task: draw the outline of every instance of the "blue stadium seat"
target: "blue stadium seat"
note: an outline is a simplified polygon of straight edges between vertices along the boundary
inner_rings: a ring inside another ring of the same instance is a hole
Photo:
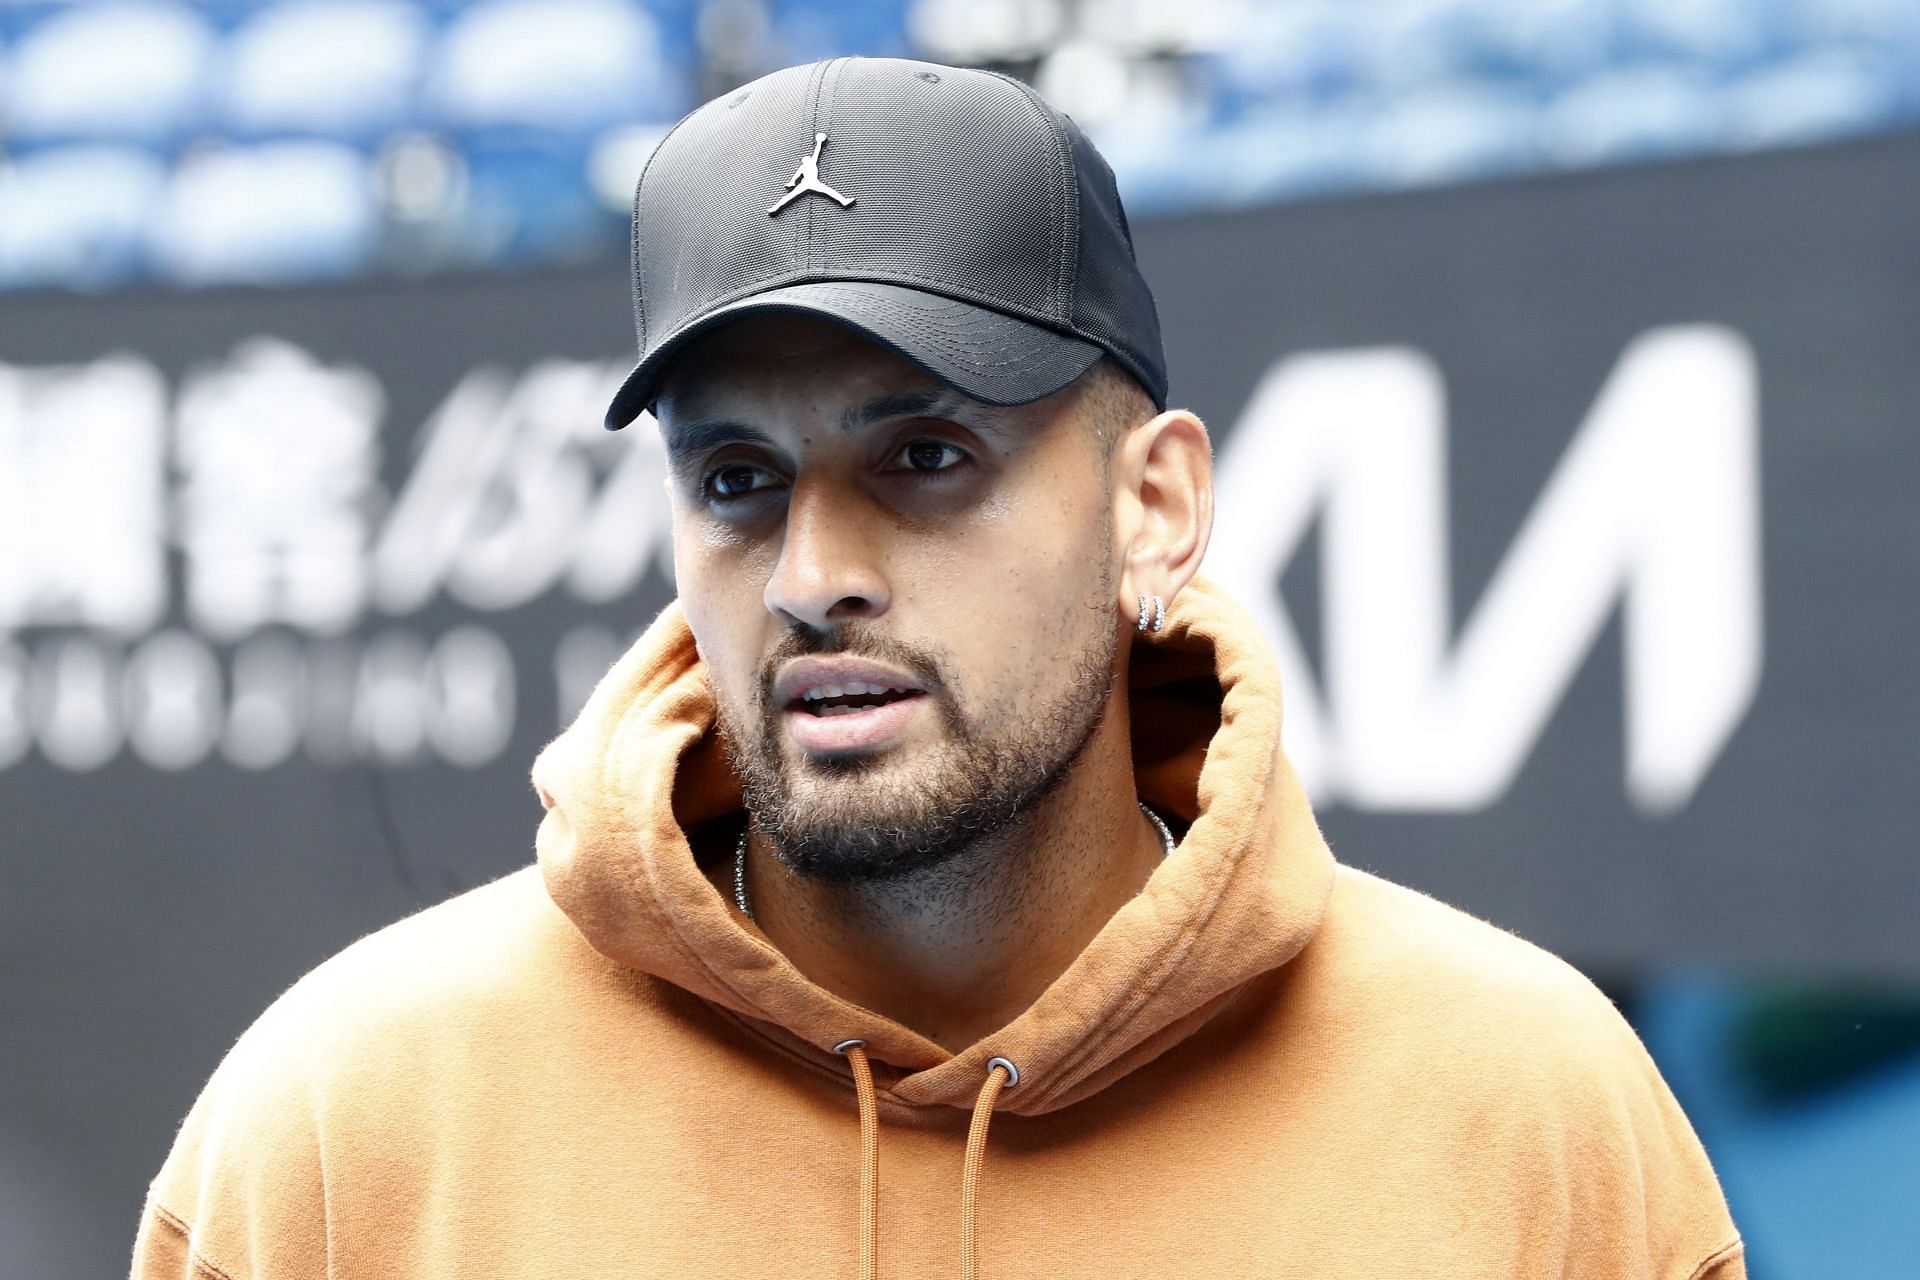
[[[1920,57],[1920,6],[1909,0],[1770,0],[1779,10],[1778,21],[1788,28],[1802,45],[1842,43],[1854,46],[1872,46],[1910,60]]]
[[[1601,73],[1575,85],[1549,105],[1542,122],[1543,153],[1556,163],[1569,166],[1651,160],[1709,151],[1724,131],[1725,100],[1715,92],[1709,70],[1649,63]]]
[[[138,147],[114,144],[83,144],[43,149],[19,157],[0,170],[0,288],[47,286],[92,289],[120,284],[139,277],[144,269],[146,232],[166,189],[167,165],[162,157]]]
[[[1619,60],[1622,24],[1619,0],[1484,0],[1485,24],[1477,33],[1476,74],[1485,79],[1498,79],[1545,96],[1555,93]]]
[[[689,104],[683,73],[664,59],[655,22],[643,6],[623,0],[483,0],[455,19],[441,36],[425,86],[427,104],[444,126],[461,130],[520,126],[561,130],[589,130],[615,123],[676,118]]]
[[[302,140],[208,150],[187,156],[178,167],[153,230],[152,259],[158,274],[182,283],[285,283],[338,278],[358,271],[377,246],[379,223],[375,188],[367,161],[358,151],[337,142]]]
[[[1400,0],[1396,4],[1375,6],[1369,12],[1368,31],[1359,45],[1362,74],[1367,86],[1378,94],[1418,92],[1443,85],[1459,85],[1480,76],[1498,75],[1508,69],[1499,10],[1476,0]]]
[[[1531,94],[1519,88],[1469,82],[1440,85],[1418,93],[1397,96],[1384,106],[1374,130],[1369,152],[1377,179],[1391,185],[1425,184],[1491,176],[1537,167],[1542,158],[1538,107]]]
[[[1224,125],[1245,118],[1269,118],[1274,108],[1308,112],[1323,103],[1341,100],[1358,91],[1362,79],[1363,48],[1367,33],[1362,9],[1332,0],[1305,0],[1298,4],[1259,7],[1251,12],[1240,37],[1218,51],[1196,59],[1213,91],[1216,119]]]
[[[511,264],[593,258],[624,242],[625,209],[611,209],[600,199],[591,182],[589,143],[577,135],[543,135],[529,131],[504,131],[468,137],[464,150],[469,182],[466,217],[470,237],[486,248],[489,260]]]
[[[1626,59],[1674,62],[1727,73],[1749,68],[1777,52],[1779,44],[1775,6],[1767,0],[1617,0],[1622,19],[1622,54]]]
[[[783,63],[807,62],[854,51],[866,56],[911,56],[906,27],[906,7],[897,0],[772,0],[769,6],[773,41]]]
[[[242,137],[291,133],[365,140],[403,124],[411,111],[430,24],[425,11],[406,0],[295,0],[263,8],[234,32],[226,48],[223,113],[229,132]]]
[[[9,133],[18,138],[36,140],[97,138],[166,141],[198,129],[206,117],[206,69],[216,39],[210,25],[188,5],[160,0],[118,0],[112,3],[76,4],[43,17],[23,35],[9,67],[6,108]]]
[[[1206,145],[1194,148],[1188,170],[1197,189],[1211,200],[1232,204],[1350,190],[1365,183],[1370,169],[1367,150],[1378,112],[1356,101],[1310,113],[1276,113],[1267,119],[1251,118],[1219,131]]]
[[[1920,89],[1920,74],[1915,65],[1876,51],[1837,48],[1772,62],[1727,86],[1729,142],[1745,146],[1785,145],[1868,131],[1912,113],[1915,92]]]

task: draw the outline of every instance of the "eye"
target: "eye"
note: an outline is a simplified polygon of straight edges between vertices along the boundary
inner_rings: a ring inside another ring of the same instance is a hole
[[[956,446],[939,440],[916,440],[904,446],[896,456],[904,458],[910,471],[933,473],[952,470],[968,461],[968,455]]]
[[[701,493],[709,499],[722,502],[746,497],[770,486],[759,481],[773,478],[765,469],[747,464],[735,462],[721,465],[708,472],[701,481]]]

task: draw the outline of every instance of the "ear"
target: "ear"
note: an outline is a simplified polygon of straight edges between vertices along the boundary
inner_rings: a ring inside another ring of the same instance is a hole
[[[1211,441],[1203,422],[1189,410],[1173,408],[1130,431],[1119,443],[1113,469],[1117,541],[1122,561],[1118,604],[1123,616],[1130,621],[1136,616],[1138,595],[1160,595],[1170,602],[1197,572],[1210,538],[1214,512]]]

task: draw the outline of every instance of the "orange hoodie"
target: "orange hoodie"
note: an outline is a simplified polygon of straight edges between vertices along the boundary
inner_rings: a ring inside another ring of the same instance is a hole
[[[1636,1037],[1604,996],[1575,970],[1530,944],[1422,895],[1334,862],[1280,746],[1280,689],[1268,648],[1247,615],[1202,576],[1177,597],[1164,634],[1136,642],[1130,687],[1139,795],[1186,826],[1176,850],[1028,1011],[960,1054],[811,984],[717,891],[695,861],[686,831],[710,819],[738,821],[741,794],[714,743],[710,689],[681,609],[670,605],[602,681],[578,719],[535,762],[534,781],[547,808],[532,865],[364,937],[294,984],[234,1044],[186,1118],[148,1199],[134,1248],[134,1276],[219,1278],[744,1276],[1231,1277],[1644,1277],[1726,1280],[1744,1275],[1740,1242],[1702,1148]]]

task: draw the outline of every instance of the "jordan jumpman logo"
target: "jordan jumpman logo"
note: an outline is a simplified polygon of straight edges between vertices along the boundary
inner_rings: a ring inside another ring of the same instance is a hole
[[[790,190],[767,210],[770,215],[777,214],[781,208],[805,193],[814,192],[830,197],[844,207],[850,206],[855,202],[821,181],[818,172],[818,164],[821,151],[828,138],[826,133],[816,133],[816,139],[812,154],[802,158],[795,173],[785,185]]]

